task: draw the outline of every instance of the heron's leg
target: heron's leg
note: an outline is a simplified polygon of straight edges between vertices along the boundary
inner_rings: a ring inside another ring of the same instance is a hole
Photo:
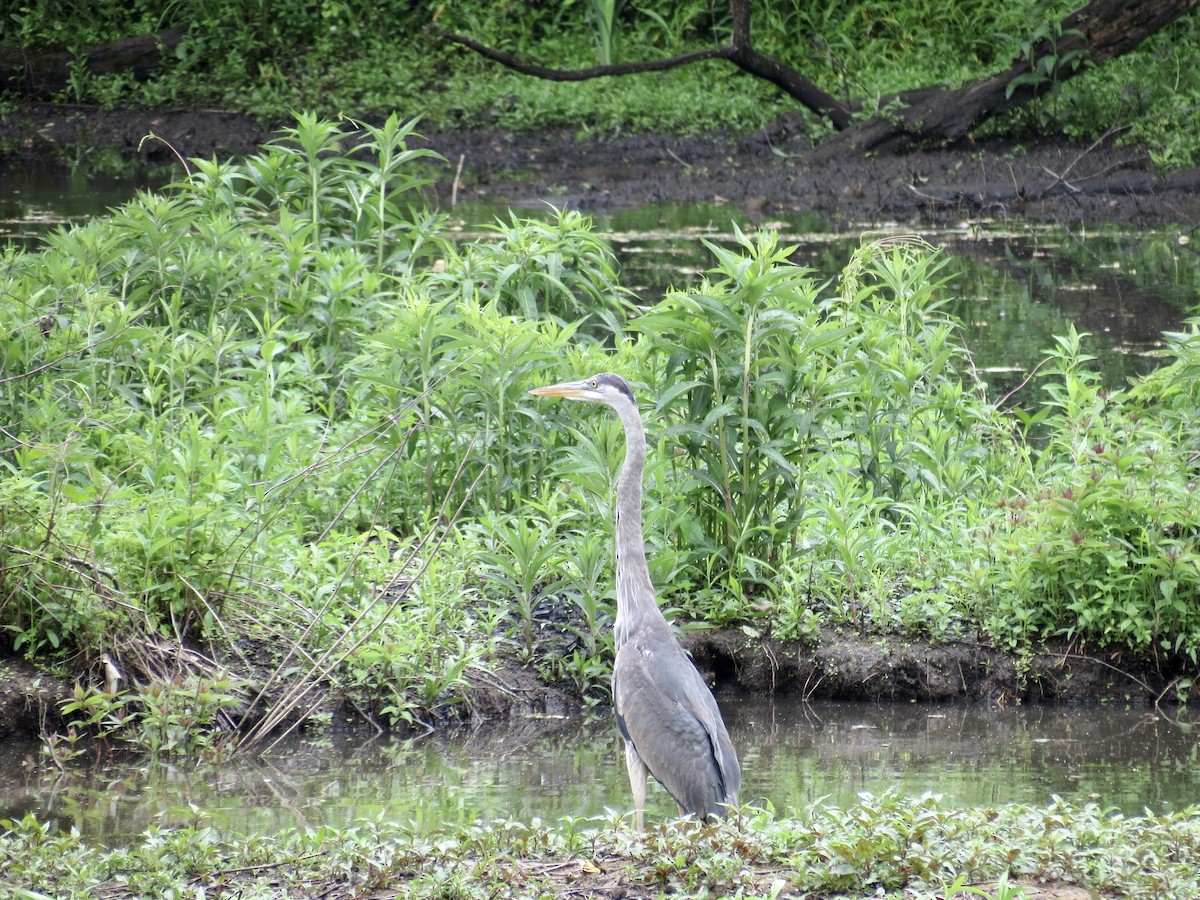
[[[649,770],[638,754],[632,742],[626,740],[625,745],[626,763],[636,810],[636,826],[638,831],[644,830],[644,809],[647,781]]]

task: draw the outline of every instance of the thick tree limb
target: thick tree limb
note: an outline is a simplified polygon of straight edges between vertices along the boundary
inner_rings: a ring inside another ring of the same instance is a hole
[[[759,53],[753,49],[751,38],[750,11],[749,0],[730,0],[733,23],[729,60],[747,73],[771,82],[808,109],[827,119],[839,130],[848,127],[852,120],[851,113],[847,108],[791,67],[774,58]]]
[[[792,67],[754,50],[750,34],[750,0],[730,0],[733,28],[730,43],[665,59],[572,70],[553,69],[526,62],[460,34],[446,33],[442,36],[521,73],[552,80],[569,81],[665,70],[703,60],[722,59],[759,78],[771,82],[808,109],[830,121],[840,133],[825,141],[814,153],[815,162],[842,154],[898,150],[912,143],[931,140],[952,141],[960,139],[981,122],[1026,103],[1085,70],[1133,50],[1154,33],[1200,6],[1200,0],[1092,0],[1066,16],[1057,26],[1054,39],[1044,40],[1001,72],[957,89],[923,88],[884,99],[885,115],[853,124],[852,110],[825,92]]]
[[[555,69],[524,61],[513,55],[487,46],[466,35],[449,32],[441,33],[443,39],[466,47],[517,72],[552,81],[582,81],[596,78],[662,71],[705,60],[724,59],[751,75],[771,82],[807,108],[830,121],[839,129],[847,127],[851,121],[851,113],[846,107],[795,70],[779,61],[754,50],[750,39],[750,17],[749,0],[730,0],[734,26],[730,42],[719,47],[708,48],[664,59],[599,66],[574,70]]]
[[[1098,65],[1129,52],[1171,22],[1197,9],[1200,0],[1093,0],[1064,17],[1058,28],[1059,39],[1044,41],[1031,50],[1029,59],[1017,58],[1007,70],[958,89],[925,89],[897,95],[904,107],[891,116],[867,120],[825,141],[813,154],[814,161],[834,158],[840,154],[896,151],[916,141],[960,139],[984,120],[1008,111],[1052,90],[1054,86],[1082,73],[1089,65]],[[1011,83],[1032,71],[1033,64],[1044,58],[1073,63],[1056,67],[1051,76],[1041,81],[1027,81],[1010,90]]]
[[[0,90],[9,90],[29,96],[48,97],[67,88],[72,78],[72,66],[82,64],[88,74],[94,75],[129,72],[138,80],[144,80],[161,64],[162,52],[178,46],[183,36],[183,30],[173,29],[152,34],[122,39],[108,44],[90,46],[77,53],[65,51],[25,49],[9,46],[0,46]]]

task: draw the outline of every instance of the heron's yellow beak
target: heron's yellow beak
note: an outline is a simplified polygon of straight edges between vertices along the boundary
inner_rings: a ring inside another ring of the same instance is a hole
[[[587,382],[581,381],[579,382],[567,382],[531,389],[528,393],[537,396],[555,397],[573,399],[591,399],[595,391],[589,388]]]

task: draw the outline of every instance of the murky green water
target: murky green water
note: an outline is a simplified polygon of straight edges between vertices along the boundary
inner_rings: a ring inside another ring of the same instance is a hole
[[[128,201],[139,188],[156,188],[178,176],[178,172],[165,169],[149,170],[136,175],[112,175],[48,163],[44,164],[7,162],[0,170],[0,248],[10,242],[25,247],[34,247],[41,236],[54,228],[85,220]]]
[[[320,738],[295,740],[267,761],[245,759],[219,765],[137,762],[37,774],[22,761],[37,758],[36,745],[0,747],[0,819],[30,811],[63,827],[73,826],[97,841],[117,845],[153,824],[178,825],[201,822],[238,834],[269,833],[281,828],[347,824],[377,817],[414,823],[423,828],[501,818],[547,821],[630,810],[629,787],[614,727],[607,717],[600,720],[539,719],[439,733],[417,740]],[[1055,795],[1079,803],[1094,802],[1132,815],[1169,812],[1200,802],[1200,774],[1196,734],[1138,708],[1042,706],[1000,710],[960,705],[814,703],[783,705],[765,701],[726,700],[721,703],[744,766],[744,800],[771,803],[782,815],[819,803],[848,806],[863,792],[934,793],[953,806],[1049,802]],[[648,796],[648,815],[672,816],[675,807],[663,790],[654,785]]]

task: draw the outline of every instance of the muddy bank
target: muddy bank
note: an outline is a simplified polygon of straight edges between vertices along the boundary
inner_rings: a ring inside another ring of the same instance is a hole
[[[970,701],[1004,706],[1022,703],[1056,702],[1087,703],[1114,701],[1152,704],[1177,673],[1123,660],[1119,654],[1076,653],[1064,647],[1045,647],[1023,660],[972,640],[935,645],[898,636],[862,635],[831,629],[823,629],[819,644],[811,646],[750,636],[738,629],[688,634],[683,641],[700,667],[721,690],[799,699],[937,702]]]
[[[1095,146],[1063,141],[1018,146],[996,142],[865,158],[847,157],[812,166],[806,159],[809,147],[797,117],[788,116],[750,135],[641,135],[578,138],[573,132],[508,133],[484,127],[452,133],[426,132],[426,144],[447,158],[429,199],[446,207],[455,193],[459,201],[478,200],[524,207],[547,202],[591,211],[678,202],[725,202],[765,220],[779,213],[817,212],[844,229],[873,223],[952,224],[962,221],[1024,219],[1073,225],[1111,223],[1129,226],[1189,228],[1200,221],[1200,169],[1160,174],[1141,150],[1104,140]],[[112,150],[127,158],[166,163],[178,155],[223,158],[251,153],[274,134],[272,127],[240,114],[214,110],[103,110],[80,106],[37,104],[16,109],[4,118],[3,154],[39,160],[55,156],[83,162],[97,147]],[[453,185],[460,160],[462,166],[456,193]],[[162,140],[144,140],[152,132]]]
[[[751,635],[739,628],[684,633],[682,641],[719,696],[772,696],[797,703],[809,700],[854,700],[900,702],[981,702],[1000,706],[1044,702],[1131,702],[1151,705],[1178,673],[1123,661],[1119,656],[1078,654],[1049,647],[1019,663],[1013,656],[975,642],[931,644],[897,636],[861,635],[827,628],[815,646]],[[470,672],[466,702],[452,713],[479,719],[498,719],[536,715],[569,716],[585,711],[584,701],[566,685],[544,682],[531,667],[502,663],[491,670]],[[72,695],[74,682],[40,672],[21,659],[0,660],[0,740],[33,736],[63,728],[58,706]],[[364,717],[363,705],[330,690],[318,707],[338,721],[356,721]]]

